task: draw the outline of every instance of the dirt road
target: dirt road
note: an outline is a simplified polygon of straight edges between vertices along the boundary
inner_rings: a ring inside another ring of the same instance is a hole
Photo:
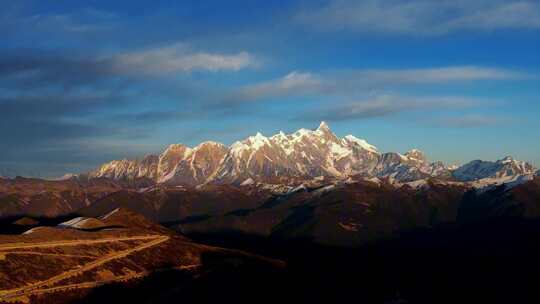
[[[8,244],[0,246],[0,250],[27,248],[41,248],[46,247],[69,246],[93,244],[110,242],[114,242],[136,240],[150,240],[150,241],[129,249],[112,253],[101,257],[86,264],[78,268],[72,269],[52,277],[46,280],[37,282],[23,287],[7,290],[0,290],[0,300],[10,299],[16,297],[24,296],[35,293],[39,293],[45,290],[52,290],[66,288],[61,286],[55,287],[51,286],[65,279],[72,277],[100,266],[110,261],[125,257],[135,252],[143,250],[157,245],[169,240],[169,236],[159,235],[152,235],[150,236],[139,236],[131,237],[111,238],[99,240],[83,240],[69,241],[51,242],[35,244]],[[89,283],[73,284],[71,288],[78,285],[83,286],[95,284],[100,284],[95,282],[87,282]]]
[[[1,254],[6,255],[12,254],[21,255],[30,255],[51,256],[68,257],[79,258],[96,258],[96,256],[86,255],[65,254],[59,253],[44,253],[40,252],[24,251],[7,251],[9,252],[4,252]]]
[[[127,281],[138,278],[144,277],[150,274],[152,272],[144,271],[145,272],[140,272],[117,277],[105,280],[90,282],[77,283],[38,289],[24,294],[24,295],[45,293],[56,292],[67,290],[79,289],[92,288],[98,287],[102,285],[118,282]],[[191,265],[187,265],[171,268],[185,271],[191,271],[200,268],[203,264],[193,264]],[[20,294],[16,296],[21,296]]]
[[[157,235],[147,235],[145,236],[140,236],[122,237],[114,238],[92,239],[80,240],[58,241],[49,242],[31,243],[14,243],[0,244],[0,251],[11,250],[15,249],[38,248],[56,247],[86,245],[104,243],[124,241],[138,240],[142,240],[155,239]]]

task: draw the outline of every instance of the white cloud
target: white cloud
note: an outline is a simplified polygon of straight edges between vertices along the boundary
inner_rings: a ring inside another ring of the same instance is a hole
[[[524,79],[532,77],[525,73],[504,69],[473,66],[456,66],[452,67],[445,67],[414,69],[376,69],[356,70],[317,74],[294,71],[280,78],[250,85],[239,90],[230,99],[235,101],[248,102],[276,97],[293,96],[326,95],[352,95],[356,93],[362,93],[374,89],[387,89],[394,86],[429,84],[443,84],[464,82],[492,80],[497,81],[505,80]]]
[[[33,31],[43,31],[49,33],[61,32],[75,34],[97,33],[113,29],[117,26],[116,19],[117,16],[113,13],[108,11],[86,8],[71,13],[59,14],[37,14],[29,16],[20,16],[13,12],[9,15],[9,9],[7,15],[0,15],[0,23],[4,22],[8,26],[19,29],[28,27]]]
[[[475,115],[470,114],[466,115],[453,117],[445,117],[438,119],[440,120],[432,121],[434,125],[442,127],[457,127],[462,128],[479,127],[494,126],[498,125],[509,124],[513,122],[513,120],[507,117],[492,116],[475,114]]]
[[[241,99],[247,100],[288,95],[307,94],[318,91],[325,85],[319,77],[309,73],[304,73],[296,71],[293,71],[281,78],[251,85],[244,88],[238,94]]]
[[[257,65],[255,58],[250,54],[244,51],[234,54],[225,54],[202,52],[193,52],[183,44],[179,43],[173,45],[134,52],[124,53],[113,57],[114,69],[120,72],[138,72],[146,74],[165,74],[177,72],[191,72],[196,70],[217,71],[227,70],[236,71]]]
[[[346,120],[363,119],[387,116],[403,112],[409,112],[418,111],[463,109],[478,106],[485,103],[484,100],[462,97],[449,96],[419,97],[407,97],[392,95],[382,95],[367,99],[348,103],[336,106],[335,104],[327,107],[322,107],[304,115],[298,118],[305,120],[324,120],[335,121]]]
[[[540,28],[540,4],[527,1],[522,1],[514,2],[506,1],[508,2],[483,10],[479,10],[448,21],[441,30],[452,31],[462,29],[478,29],[489,30],[504,29],[527,28]]]
[[[358,32],[401,33],[431,35],[440,35],[455,31],[468,30],[530,29],[540,29],[540,4],[534,1],[472,0],[442,0],[438,1],[424,0],[399,1],[385,0],[366,0],[362,1],[346,0],[330,0],[327,5],[309,10],[305,10],[296,15],[295,20],[306,26],[321,30],[344,30]]]
[[[360,78],[364,79],[364,82],[374,84],[380,83],[387,84],[442,83],[493,80],[500,80],[521,79],[531,77],[521,72],[504,69],[486,67],[470,66],[452,66],[450,67],[441,67],[416,69],[378,70],[361,70],[350,73],[350,77]]]

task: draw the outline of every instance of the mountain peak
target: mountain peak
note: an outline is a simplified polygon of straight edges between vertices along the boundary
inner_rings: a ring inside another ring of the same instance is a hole
[[[421,151],[417,149],[412,149],[406,153],[405,154],[406,157],[422,161],[425,161],[426,159],[426,158],[425,154]]]
[[[321,122],[318,128],[316,129],[319,131],[330,131],[329,125],[324,121],[321,121]]]
[[[507,163],[515,161],[513,160],[515,159],[511,156],[507,156],[505,157],[498,162],[504,163]]]
[[[335,134],[331,131],[328,125],[325,121],[322,121],[317,129],[314,133],[320,136],[326,140],[333,141],[337,141],[338,139]]]
[[[172,144],[168,146],[162,154],[183,154],[191,150],[191,148],[185,145],[181,144]]]
[[[257,146],[261,146],[267,143],[268,143],[268,138],[261,133],[259,132],[257,132],[254,136],[250,136],[248,139],[249,142]]]

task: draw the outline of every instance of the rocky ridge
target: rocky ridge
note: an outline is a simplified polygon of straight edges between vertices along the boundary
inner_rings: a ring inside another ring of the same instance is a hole
[[[476,160],[456,168],[448,166],[441,162],[430,162],[422,151],[414,149],[402,154],[393,152],[383,153],[363,139],[350,135],[340,138],[333,133],[326,122],[322,122],[316,130],[301,129],[291,134],[280,133],[267,137],[260,133],[228,146],[220,143],[209,141],[192,148],[181,144],[172,144],[159,155],[149,155],[140,160],[114,160],[89,173],[87,177],[94,178],[103,177],[120,180],[149,179],[159,184],[196,186],[211,183],[244,185],[254,183],[283,184],[297,184],[317,178],[331,178],[343,180],[351,177],[378,178],[385,178],[393,182],[405,183],[432,178],[462,182],[472,182],[484,180],[488,183],[493,183],[516,180],[519,176],[532,176],[538,172],[528,163],[508,157],[494,162]]]

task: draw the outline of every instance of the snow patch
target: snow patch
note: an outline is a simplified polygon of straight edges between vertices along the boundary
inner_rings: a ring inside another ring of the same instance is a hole
[[[103,220],[104,220],[108,218],[120,210],[120,208],[117,208],[113,210],[105,215],[101,217],[99,218]]]
[[[23,233],[21,234],[26,235],[27,235],[35,232],[44,228],[45,227],[37,227],[30,229],[26,231]]]
[[[332,153],[338,157],[338,159],[341,158],[345,157],[353,153],[352,152],[350,149],[347,149],[342,146],[335,143],[333,143],[330,145],[330,149],[331,153]]]
[[[95,219],[83,217],[77,217],[73,219],[59,224],[58,226],[60,227],[67,228],[84,228],[86,223]]]
[[[347,135],[343,138],[347,141],[358,145],[362,148],[368,151],[375,153],[379,153],[376,147],[370,144],[365,140],[364,139],[360,139],[352,135]]]
[[[254,180],[251,178],[249,178],[245,180],[239,185],[241,186],[245,186],[254,184]]]

